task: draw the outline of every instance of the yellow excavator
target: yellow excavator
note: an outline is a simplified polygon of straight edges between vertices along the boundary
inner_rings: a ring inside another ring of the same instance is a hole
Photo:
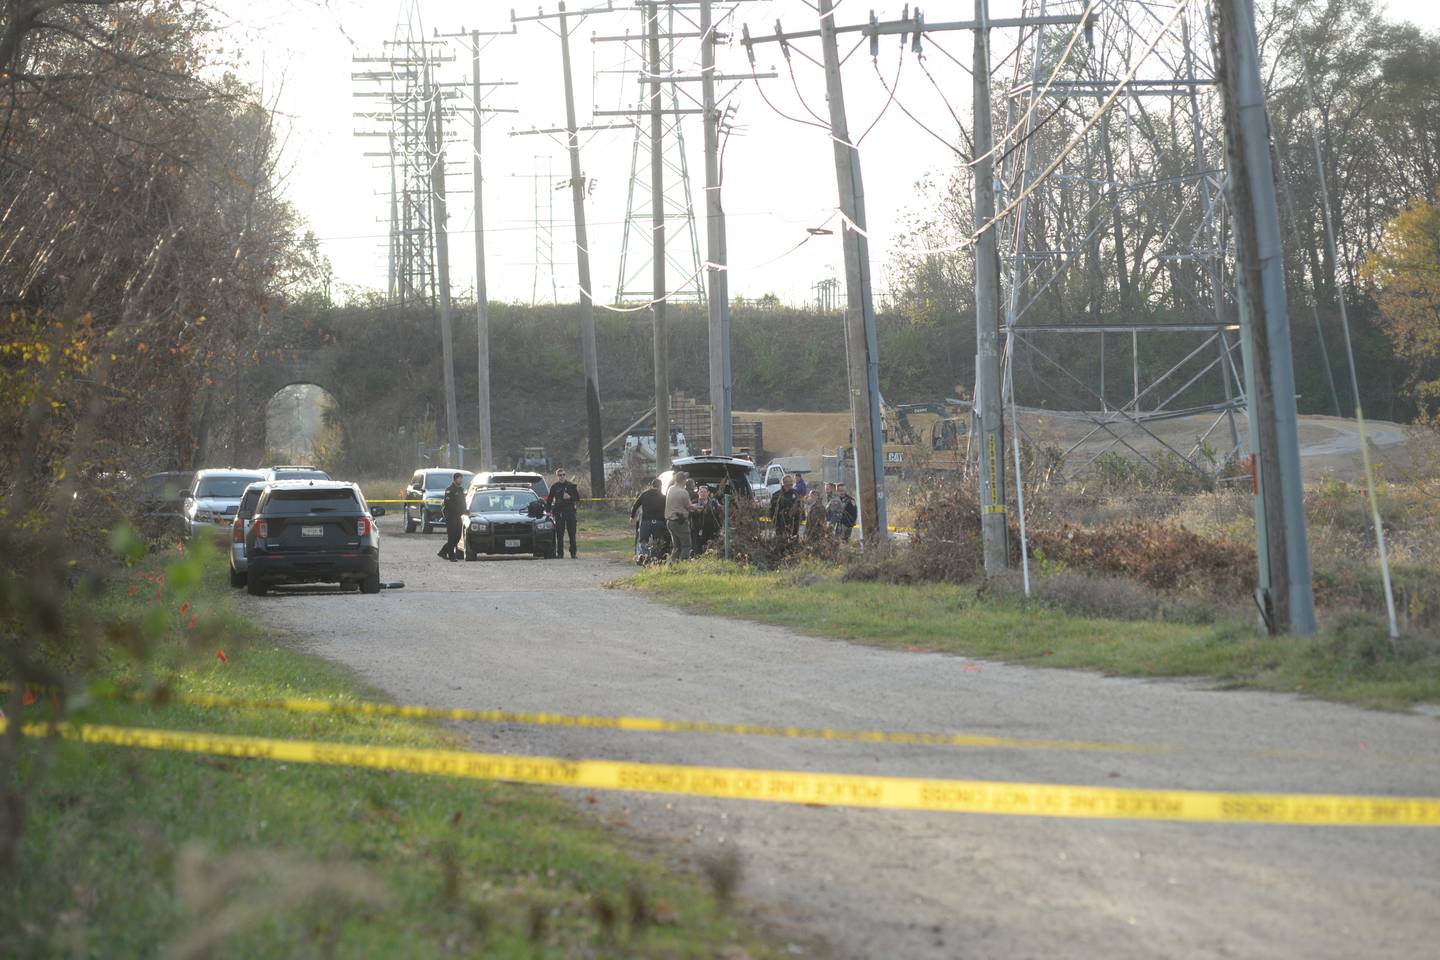
[[[882,459],[885,474],[905,478],[931,473],[952,473],[964,469],[969,452],[971,417],[969,402],[955,399],[934,403],[889,404],[881,400],[881,416],[883,435]],[[853,465],[853,445],[837,450],[843,464]],[[931,418],[923,423],[912,422],[911,416]]]

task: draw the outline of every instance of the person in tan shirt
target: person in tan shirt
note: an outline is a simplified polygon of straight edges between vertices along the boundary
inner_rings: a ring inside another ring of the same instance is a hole
[[[688,559],[691,555],[691,537],[690,514],[697,509],[693,504],[685,484],[687,476],[683,471],[676,471],[673,476],[671,487],[665,494],[665,513],[666,527],[672,541],[672,549],[669,558],[671,562]]]

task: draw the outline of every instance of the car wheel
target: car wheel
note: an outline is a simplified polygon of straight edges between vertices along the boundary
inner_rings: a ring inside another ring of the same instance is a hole
[[[429,535],[431,533],[434,525],[431,521],[429,514],[427,512],[422,515],[421,533]]]
[[[230,584],[232,588],[243,588],[247,586],[248,577],[246,573],[237,571],[231,568],[230,573]]]
[[[267,586],[259,576],[252,572],[247,575],[246,584],[246,588],[248,593],[253,596],[264,596],[267,591]]]
[[[360,591],[365,594],[377,594],[381,591],[381,586],[378,569],[369,574],[359,583]]]
[[[467,540],[464,544],[463,549],[463,556],[466,561],[475,561],[479,559],[478,553],[473,550]]]
[[[409,506],[406,506],[404,513],[404,531],[408,534],[412,534],[416,532],[417,526],[417,522],[411,518]]]

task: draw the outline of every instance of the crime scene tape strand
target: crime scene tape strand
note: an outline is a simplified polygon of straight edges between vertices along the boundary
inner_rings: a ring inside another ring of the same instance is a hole
[[[1440,826],[1440,798],[1343,795],[1270,794],[1124,788],[852,775],[489,754],[422,748],[396,748],[151,729],[64,724],[24,724],[23,731],[30,736],[54,735],[85,743],[323,765],[380,769],[429,775],[579,788],[697,796],[807,805],[828,805],[882,809],[1095,819],[1254,823],[1329,826]]]
[[[819,728],[781,725],[672,720],[641,716],[609,716],[398,705],[369,702],[350,702],[300,698],[243,698],[220,695],[133,693],[123,697],[137,703],[174,703],[197,707],[274,710],[296,713],[354,715],[604,729],[635,732],[698,733],[916,745],[1135,753],[1173,752],[1176,748],[1164,745],[1080,740],[1018,738],[987,735]]]

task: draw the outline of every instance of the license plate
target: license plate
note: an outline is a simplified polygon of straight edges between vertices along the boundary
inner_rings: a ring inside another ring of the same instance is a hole
[[[324,525],[308,526],[302,526],[301,531],[303,537],[323,537],[324,533]]]
[[[510,548],[519,548],[522,542],[518,539],[506,539],[504,542],[505,547]]]

